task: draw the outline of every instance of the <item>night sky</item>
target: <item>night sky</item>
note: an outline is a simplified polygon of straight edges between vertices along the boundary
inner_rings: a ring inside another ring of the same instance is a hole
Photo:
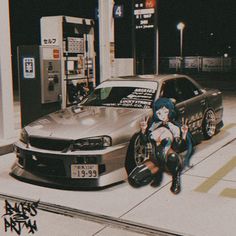
[[[179,35],[176,26],[179,21],[185,22],[186,26],[184,34],[185,51],[186,55],[221,55],[226,51],[231,55],[236,55],[236,0],[158,0],[158,20],[160,35],[160,56],[169,56],[176,55],[178,51],[178,45]],[[62,15],[77,16],[91,18],[95,18],[95,8],[98,4],[96,0],[19,0],[10,0],[12,40],[13,47],[22,44],[37,44],[40,42],[39,21],[40,17],[50,15]],[[123,2],[126,6],[124,16],[126,23],[130,19],[131,9],[128,9],[131,5],[129,0],[118,0],[115,2]],[[130,33],[131,29],[125,31],[131,38]]]
[[[199,55],[206,56],[222,56],[227,53],[231,56],[236,56],[236,0],[158,0],[158,23],[160,42],[159,46],[161,57],[168,56],[179,56],[179,32],[176,27],[177,23],[181,21],[185,22],[186,26],[184,30],[184,46],[183,51],[185,56]],[[10,0],[10,16],[12,43],[13,67],[16,68],[16,46],[21,45],[40,44],[40,19],[43,16],[56,15],[63,15],[95,19],[96,29],[98,29],[98,22],[95,18],[95,9],[98,5],[98,0]],[[132,57],[132,23],[131,25],[132,12],[131,8],[132,4],[131,0],[115,0],[116,5],[120,3],[124,5],[124,17],[115,21],[116,30],[115,34],[117,42],[116,56],[121,57]],[[96,36],[98,42],[98,32]]]
[[[159,0],[159,21],[160,39],[162,44],[160,54],[164,56],[176,55],[178,48],[178,44],[176,45],[179,36],[176,27],[177,23],[181,21],[185,22],[186,26],[184,33],[184,47],[185,55],[197,55],[222,56],[226,51],[231,56],[236,55],[236,0]]]

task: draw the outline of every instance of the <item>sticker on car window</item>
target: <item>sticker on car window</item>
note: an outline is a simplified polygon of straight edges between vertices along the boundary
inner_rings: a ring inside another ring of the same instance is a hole
[[[127,96],[127,98],[136,99],[134,98],[141,99],[150,99],[148,100],[152,99],[154,91],[152,89],[138,88],[134,90],[131,94]]]
[[[138,100],[134,99],[124,98],[120,101],[120,105],[127,107],[139,108],[150,107],[151,105],[151,101]]]
[[[135,88],[130,94],[120,100],[120,104],[121,106],[137,108],[150,108],[153,98],[155,91],[156,90],[144,88]]]

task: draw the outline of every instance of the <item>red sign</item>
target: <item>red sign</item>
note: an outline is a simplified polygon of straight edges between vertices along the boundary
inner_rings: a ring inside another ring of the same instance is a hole
[[[155,8],[156,4],[156,0],[145,0],[145,8]]]
[[[53,58],[55,59],[59,59],[60,57],[60,53],[59,49],[53,49]]]

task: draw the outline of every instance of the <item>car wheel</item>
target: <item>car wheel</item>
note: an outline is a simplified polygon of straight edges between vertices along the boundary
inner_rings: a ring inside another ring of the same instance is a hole
[[[152,143],[150,142],[145,143],[147,144],[142,143],[140,135],[140,133],[137,133],[132,136],[128,149],[125,162],[125,167],[128,174],[129,175],[135,167],[139,166],[140,165],[145,161],[151,158],[151,156],[154,152],[154,148]]]
[[[203,120],[202,129],[203,134],[206,139],[209,139],[213,137],[216,132],[216,119],[215,114],[213,110],[208,110],[205,115]]]

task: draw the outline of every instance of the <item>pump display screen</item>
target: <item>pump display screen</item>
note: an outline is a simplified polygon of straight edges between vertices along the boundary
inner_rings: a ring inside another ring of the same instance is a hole
[[[74,61],[67,61],[67,71],[74,71]]]
[[[71,53],[82,53],[80,54],[84,53],[84,40],[83,38],[71,37],[67,37],[68,45],[68,52]]]

